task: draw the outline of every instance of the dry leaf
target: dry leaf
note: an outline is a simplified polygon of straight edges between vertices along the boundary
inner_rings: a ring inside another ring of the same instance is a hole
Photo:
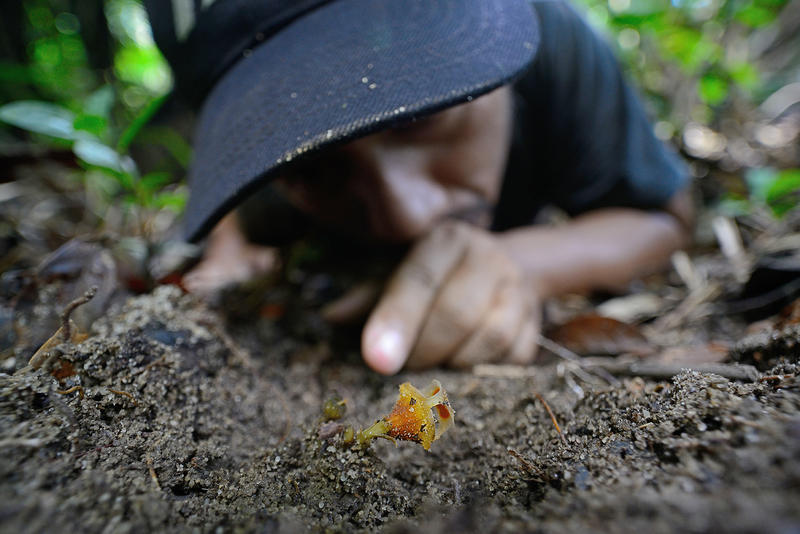
[[[644,356],[654,353],[654,349],[637,327],[614,319],[597,315],[585,315],[573,319],[547,332],[545,336],[560,345],[580,355],[617,355],[626,353]]]

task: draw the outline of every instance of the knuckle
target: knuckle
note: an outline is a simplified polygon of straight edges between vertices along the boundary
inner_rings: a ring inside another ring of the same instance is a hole
[[[403,272],[403,278],[407,281],[417,284],[427,289],[433,289],[438,285],[436,273],[434,271],[431,266],[426,263],[418,261],[406,263]]]
[[[447,242],[451,242],[454,240],[463,238],[467,231],[465,223],[459,221],[447,220],[437,225],[432,231],[431,236],[439,240]]]
[[[512,335],[507,331],[498,327],[487,328],[483,336],[483,344],[488,352],[497,353],[501,353],[507,351],[510,347],[512,343]]]
[[[437,323],[437,327],[442,328],[454,335],[458,336],[466,334],[470,330],[473,325],[473,317],[464,308],[450,304],[443,304],[432,317]]]

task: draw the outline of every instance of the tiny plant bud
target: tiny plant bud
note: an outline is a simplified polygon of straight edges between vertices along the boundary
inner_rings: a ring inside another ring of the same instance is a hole
[[[346,412],[346,401],[338,397],[328,399],[323,405],[323,414],[326,420],[337,420],[344,416]]]
[[[429,450],[432,442],[436,440],[452,425],[455,412],[450,405],[447,395],[438,380],[433,380],[428,389],[423,393],[409,383],[401,383],[399,397],[391,413],[368,428],[359,432],[357,436],[360,446],[365,447],[373,439],[379,437],[393,441],[398,440],[412,441],[421,444],[425,450]]]

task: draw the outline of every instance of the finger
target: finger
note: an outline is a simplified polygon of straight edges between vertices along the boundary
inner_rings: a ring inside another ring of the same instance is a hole
[[[426,367],[442,363],[450,357],[472,332],[476,331],[490,308],[499,282],[504,278],[505,264],[495,261],[487,261],[488,243],[473,242],[463,261],[447,280],[431,307],[408,362],[410,368]]]
[[[481,326],[471,335],[467,339],[449,362],[453,367],[470,367],[479,363],[490,363],[496,361],[505,356],[515,340],[525,317],[525,306],[517,284],[505,283],[498,288],[494,301]]]
[[[386,374],[392,374],[398,371],[405,363],[431,305],[441,285],[454,268],[459,264],[466,250],[466,230],[462,225],[449,223],[437,227],[432,233],[417,244],[392,277],[384,293],[366,324],[362,336],[362,350],[365,361],[376,371]]]
[[[338,324],[345,324],[354,323],[366,317],[369,312],[375,305],[380,297],[381,283],[377,280],[368,280],[353,287],[340,297],[324,306],[321,312],[322,317],[327,321]]]
[[[515,340],[503,361],[506,363],[520,365],[529,365],[534,362],[538,353],[538,339],[540,332],[540,323],[538,316],[530,320],[524,321]]]

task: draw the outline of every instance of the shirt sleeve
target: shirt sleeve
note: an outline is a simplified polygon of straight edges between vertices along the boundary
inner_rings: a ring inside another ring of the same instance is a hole
[[[661,207],[689,180],[685,166],[678,156],[654,135],[651,125],[637,96],[624,80],[618,63],[607,43],[565,2],[557,0],[538,0],[531,2],[540,21],[542,39],[537,56],[529,71],[517,84],[518,97],[522,99],[531,152],[535,161],[533,166],[534,180],[546,180],[536,188],[553,204],[573,215],[593,209],[614,206],[647,209]]]

